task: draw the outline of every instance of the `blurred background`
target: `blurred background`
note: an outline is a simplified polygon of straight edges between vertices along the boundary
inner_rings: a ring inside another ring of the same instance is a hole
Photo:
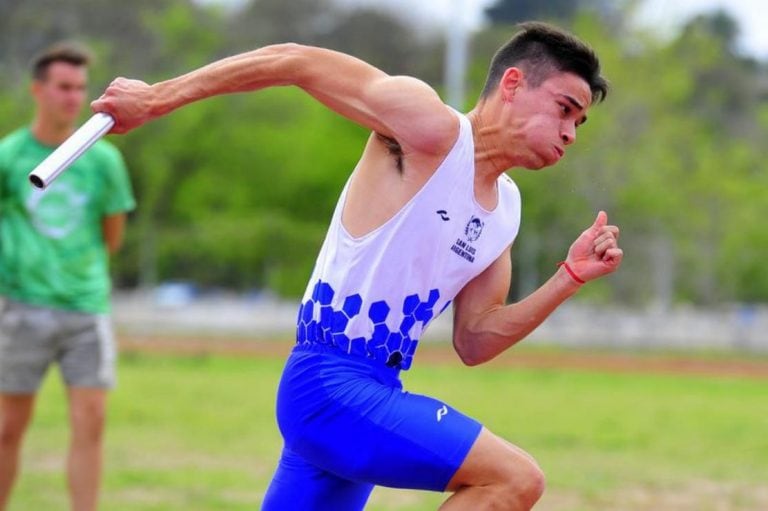
[[[608,102],[596,108],[568,159],[545,173],[511,172],[524,197],[522,229],[513,252],[515,273],[511,300],[524,296],[549,277],[576,235],[604,208],[622,229],[626,261],[619,273],[585,288],[573,302],[626,309],[628,313],[674,314],[672,323],[683,329],[692,308],[706,309],[717,316],[708,332],[750,346],[765,344],[749,332],[766,319],[760,305],[768,299],[768,271],[764,270],[768,233],[760,220],[768,216],[765,140],[768,136],[768,43],[763,32],[749,25],[761,15],[755,2],[682,2],[673,7],[655,0],[549,0],[447,0],[416,3],[355,0],[136,0],[129,3],[103,0],[0,1],[0,132],[7,132],[30,118],[27,64],[34,53],[57,39],[76,39],[90,44],[98,58],[92,73],[92,95],[96,97],[117,74],[153,82],[174,76],[218,58],[274,42],[291,41],[327,46],[359,56],[390,73],[415,75],[436,87],[448,102],[467,112],[478,97],[492,52],[512,35],[515,21],[546,18],[571,29],[596,47],[613,88]],[[220,98],[196,104],[124,137],[111,137],[124,150],[140,205],[130,221],[126,246],[113,263],[117,291],[140,291],[159,305],[177,305],[217,296],[257,301],[295,300],[303,291],[337,197],[363,146],[366,131],[327,111],[298,90],[281,89]]]
[[[478,97],[492,52],[512,35],[514,22],[531,19],[550,20],[573,30],[596,48],[613,87],[608,103],[597,107],[567,160],[545,173],[511,172],[524,197],[522,229],[513,252],[515,272],[511,300],[524,296],[548,278],[576,235],[604,208],[622,229],[626,261],[618,274],[586,287],[572,303],[624,309],[631,317],[616,322],[619,329],[641,313],[643,322],[672,314],[652,329],[663,343],[676,337],[672,330],[689,330],[704,322],[702,343],[738,342],[741,347],[766,347],[753,331],[767,320],[760,304],[768,300],[768,273],[764,269],[768,233],[760,220],[768,215],[765,139],[768,134],[768,47],[764,32],[753,26],[764,8],[756,2],[681,2],[671,6],[657,0],[549,0],[435,0],[427,2],[344,0],[136,0],[129,3],[103,0],[0,1],[0,132],[7,132],[30,118],[27,63],[36,52],[57,39],[76,39],[90,44],[98,57],[92,73],[92,94],[95,98],[117,74],[153,82],[174,76],[218,58],[270,43],[292,41],[327,46],[359,56],[390,73],[419,76],[440,91],[446,101],[467,112]],[[217,98],[187,108],[125,137],[111,137],[125,153],[140,205],[130,221],[126,246],[114,262],[118,320],[128,325],[136,321],[120,319],[122,296],[137,313],[141,304],[179,305],[212,298],[254,302],[288,300],[291,307],[303,290],[339,192],[359,156],[366,132],[327,111],[298,90],[279,90]]]
[[[602,208],[621,229],[625,260],[619,273],[586,286],[532,336],[531,347],[520,350],[521,368],[511,357],[491,366],[482,378],[476,370],[449,372],[459,363],[449,358],[450,317],[435,323],[419,376],[408,376],[416,389],[443,395],[531,450],[554,478],[540,510],[768,510],[768,408],[765,404],[768,342],[768,233],[763,220],[768,217],[768,33],[759,26],[768,18],[768,5],[757,1],[565,0],[438,0],[378,2],[361,0],[0,0],[0,134],[31,120],[28,61],[54,40],[73,39],[87,43],[98,57],[90,73],[93,98],[118,74],[154,83],[217,59],[271,43],[292,41],[330,47],[360,57],[390,73],[415,75],[435,87],[449,104],[468,112],[479,95],[491,56],[522,20],[547,20],[572,30],[596,49],[613,88],[604,104],[594,107],[567,159],[546,172],[511,171],[523,195],[523,223],[513,251],[514,272],[510,300],[520,299],[548,279],[572,242]],[[361,152],[368,134],[291,88],[207,99],[112,141],[124,151],[139,204],[129,220],[126,245],[113,261],[116,318],[124,351],[121,389],[116,393],[108,464],[106,509],[253,509],[263,494],[281,443],[270,413],[282,357],[289,350],[296,311],[339,193]],[[49,396],[30,451],[31,475],[24,476],[16,509],[62,509],[49,459],[66,430],[53,418],[63,412]],[[439,498],[375,492],[372,509],[434,509]],[[478,396],[510,389],[532,400],[517,407],[531,423]],[[162,348],[194,357],[145,358],[141,353]],[[236,359],[208,357],[212,344],[221,352]],[[243,366],[237,359],[242,354],[260,355]],[[265,434],[240,436],[248,428]]]

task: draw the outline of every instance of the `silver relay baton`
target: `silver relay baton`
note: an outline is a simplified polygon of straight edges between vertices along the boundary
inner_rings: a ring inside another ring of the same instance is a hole
[[[96,142],[110,131],[115,122],[111,115],[99,112],[95,114],[69,137],[29,174],[29,179],[33,186],[39,189],[45,189],[52,182]]]

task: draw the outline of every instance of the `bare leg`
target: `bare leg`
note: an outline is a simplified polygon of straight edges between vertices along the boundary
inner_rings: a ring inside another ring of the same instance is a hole
[[[35,398],[35,394],[16,395],[0,394],[0,511],[5,510],[9,502],[10,494],[18,472],[19,458],[23,437],[28,427],[33,411]]]
[[[102,449],[105,420],[106,396],[106,391],[102,389],[84,388],[69,388],[71,440],[67,464],[68,479],[72,511],[97,511],[102,468]]]
[[[492,510],[515,511],[529,511],[542,495],[544,488],[544,478],[540,469],[531,456],[519,448],[483,429],[462,465],[449,483],[448,490],[456,492],[440,507],[440,511],[465,510],[470,509],[478,511]]]

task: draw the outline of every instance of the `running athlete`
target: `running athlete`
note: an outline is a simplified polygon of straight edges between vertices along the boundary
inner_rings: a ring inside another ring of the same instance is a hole
[[[590,106],[605,97],[607,87],[594,52],[575,37],[547,24],[529,23],[494,56],[485,88],[475,108],[465,116],[446,106],[431,87],[414,78],[389,75],[353,57],[325,49],[289,44],[276,45],[220,60],[185,75],[154,85],[118,78],[92,107],[116,116],[115,132],[123,133],[191,102],[216,95],[287,85],[297,85],[331,109],[372,130],[362,156],[342,193],[297,316],[297,343],[286,365],[278,391],[277,420],[284,439],[283,453],[262,507],[266,510],[362,510],[374,485],[452,492],[441,510],[530,510],[543,492],[543,474],[531,456],[443,402],[403,391],[398,375],[411,367],[420,335],[434,318],[453,303],[455,351],[468,366],[487,362],[522,339],[584,283],[617,270],[623,255],[617,243],[619,232],[603,211],[570,247],[563,265],[539,289],[518,303],[504,304],[511,281],[510,248],[520,225],[520,198],[517,187],[504,173],[513,166],[536,170],[557,163],[574,140]]]

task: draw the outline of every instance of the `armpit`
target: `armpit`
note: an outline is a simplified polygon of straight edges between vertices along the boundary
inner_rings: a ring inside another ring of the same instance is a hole
[[[403,171],[403,156],[404,156],[402,148],[398,141],[393,138],[383,135],[379,133],[376,133],[377,139],[381,141],[385,145],[389,152],[395,159],[397,169],[401,174]]]

